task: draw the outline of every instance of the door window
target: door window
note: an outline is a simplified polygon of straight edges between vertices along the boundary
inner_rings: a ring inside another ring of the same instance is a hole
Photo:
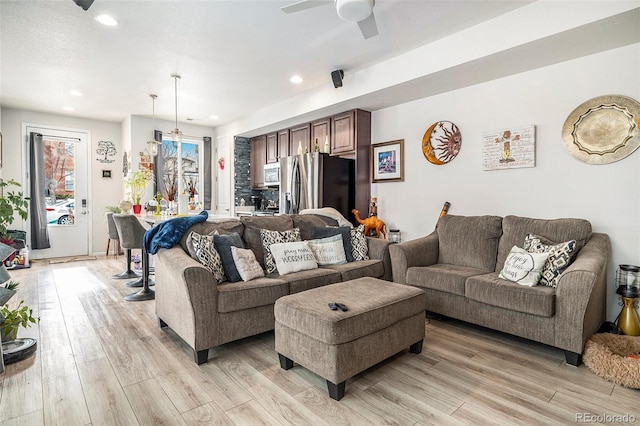
[[[46,201],[47,221],[49,226],[66,225],[74,225],[75,177],[75,143],[73,142],[50,139],[44,139],[45,150],[44,154],[45,176],[45,186],[43,189]]]

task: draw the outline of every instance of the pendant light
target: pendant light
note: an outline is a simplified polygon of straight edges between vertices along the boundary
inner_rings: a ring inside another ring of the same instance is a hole
[[[171,131],[172,139],[175,142],[182,142],[182,132],[178,129],[177,108],[177,81],[182,77],[178,74],[172,74],[171,76],[174,80],[175,105],[175,129]]]
[[[150,156],[156,156],[158,153],[158,148],[159,142],[154,139],[147,141],[148,148]],[[148,95],[152,98],[152,110],[153,124],[154,134],[155,132],[155,101],[157,97],[157,95],[153,94]]]

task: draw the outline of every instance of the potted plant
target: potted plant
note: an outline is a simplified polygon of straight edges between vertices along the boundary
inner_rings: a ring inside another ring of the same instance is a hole
[[[8,305],[4,305],[0,310],[0,334],[2,343],[9,342],[15,340],[17,336],[18,328],[21,326],[26,328],[38,322],[40,318],[34,318],[32,315],[34,311],[22,303],[25,301],[21,301],[15,309],[10,309]]]
[[[132,173],[130,178],[126,181],[125,185],[129,188],[133,204],[133,208],[134,214],[140,214],[141,210],[141,198],[143,194],[148,181],[151,180],[152,176],[149,172],[137,171]]]
[[[24,196],[21,191],[15,192],[12,190],[6,190],[10,187],[20,187],[19,183],[11,179],[6,181],[0,178],[0,240],[4,241],[10,246],[14,241],[8,236],[8,228],[13,222],[15,217],[14,214],[16,213],[24,220],[26,220],[28,216],[28,202],[29,198]]]

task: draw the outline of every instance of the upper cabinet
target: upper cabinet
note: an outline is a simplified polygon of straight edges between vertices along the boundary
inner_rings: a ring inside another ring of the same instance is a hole
[[[354,152],[356,148],[355,122],[356,116],[356,111],[350,111],[330,117],[331,118],[331,154],[338,154]]]
[[[278,161],[278,133],[274,132],[266,135],[266,163],[274,163]]]
[[[278,158],[282,158],[291,155],[290,150],[290,136],[289,129],[285,129],[277,132],[277,142]]]
[[[264,168],[267,158],[267,135],[262,135],[252,138],[251,137],[250,154],[250,178],[251,188],[254,189],[265,188],[264,177]]]
[[[311,152],[310,135],[310,127],[311,129],[309,122],[301,125],[289,128],[290,134],[290,149],[289,151],[290,155],[297,155],[298,151],[298,147],[301,146],[303,153],[307,152]]]
[[[315,147],[316,141],[318,144],[318,148],[320,152],[325,152],[324,146],[330,135],[330,118],[323,118],[325,119],[318,120],[311,123],[310,151],[315,151]]]

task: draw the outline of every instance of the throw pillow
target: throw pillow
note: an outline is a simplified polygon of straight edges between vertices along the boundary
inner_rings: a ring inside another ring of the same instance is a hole
[[[352,256],[355,261],[365,260],[369,260],[368,251],[368,243],[365,235],[364,234],[364,225],[360,225],[356,228],[350,230],[350,237],[352,248]]]
[[[328,265],[343,264],[347,263],[342,237],[341,235],[336,235],[334,236],[320,239],[310,240],[309,239],[308,244],[312,251],[319,266],[320,265]]]
[[[233,259],[238,272],[245,283],[255,278],[264,277],[264,271],[257,261],[255,255],[252,250],[240,248],[232,246],[230,248]]]
[[[215,249],[214,242],[214,235],[201,235],[195,232],[191,232],[191,239],[196,257],[196,259],[208,269],[213,275],[217,283],[223,282],[225,280],[225,276],[221,259],[218,253]]]
[[[231,252],[231,247],[245,248],[239,234],[235,233],[230,234],[218,235],[214,235],[214,242],[216,251],[219,253],[222,263],[223,268],[227,281],[236,282],[243,280],[237,269]]]
[[[337,235],[341,235],[343,240],[343,245],[347,262],[352,262],[354,259],[352,254],[351,233],[350,234],[351,228],[346,226],[335,227],[327,226],[325,227],[314,227],[312,230],[312,239],[319,239],[333,236]]]
[[[283,275],[294,272],[305,270],[314,269],[318,267],[315,257],[309,246],[307,241],[296,241],[298,242],[278,243],[271,244],[270,251],[279,274]]]
[[[576,241],[574,240],[556,244],[543,241],[542,237],[532,234],[527,234],[525,238],[524,245],[525,250],[531,253],[548,253],[549,257],[545,263],[540,281],[541,285],[553,287],[557,287],[559,275],[571,264],[573,254],[576,248]]]
[[[299,228],[295,228],[285,231],[272,231],[264,229],[260,229],[260,234],[264,252],[264,261],[266,272],[271,273],[275,272],[277,268],[275,261],[270,249],[271,245],[277,243],[282,243],[300,241],[300,232]]]
[[[542,273],[542,270],[549,255],[548,253],[531,253],[517,246],[513,246],[505,261],[503,268],[499,275],[500,278],[518,283],[519,284],[529,286],[534,286],[538,284]]]

